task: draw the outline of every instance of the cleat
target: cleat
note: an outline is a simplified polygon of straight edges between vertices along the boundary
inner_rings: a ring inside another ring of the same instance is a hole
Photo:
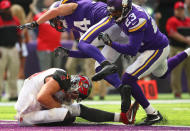
[[[158,123],[159,123],[163,120],[163,116],[161,115],[159,111],[157,111],[157,114],[147,114],[147,116],[145,120],[143,122],[135,124],[137,126],[145,126],[152,125]]]
[[[105,61],[100,64],[102,68],[99,72],[98,72],[92,77],[92,81],[98,81],[102,79],[106,76],[117,72],[118,68],[117,70],[117,66],[112,64],[107,61]]]
[[[127,113],[122,113],[120,114],[121,118],[121,122],[123,122],[123,123],[128,125],[129,124],[134,124],[135,120],[135,118],[137,111],[139,108],[139,103],[136,101],[135,101],[128,111]]]

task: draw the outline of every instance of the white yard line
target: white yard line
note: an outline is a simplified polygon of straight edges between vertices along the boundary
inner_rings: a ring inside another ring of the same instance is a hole
[[[183,103],[181,104],[185,103],[189,103],[190,105],[190,100],[150,100],[148,101],[152,104],[176,104]],[[119,101],[85,101],[81,102],[82,104],[93,105],[106,105],[110,104],[115,105],[120,105],[121,102]],[[0,106],[11,106],[15,105],[15,102],[5,102],[7,103],[3,102],[0,102]]]
[[[150,100],[148,101],[152,104],[169,104],[184,103],[189,103],[190,105],[190,100]],[[83,104],[94,105],[98,104],[96,105],[106,105],[110,104],[117,105],[122,103],[119,101],[84,101],[80,103],[82,103]]]

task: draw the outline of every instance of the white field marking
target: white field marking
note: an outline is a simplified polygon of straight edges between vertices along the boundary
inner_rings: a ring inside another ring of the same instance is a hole
[[[190,109],[190,108],[186,108],[180,107],[182,108],[172,108],[172,110],[179,111],[189,111]]]
[[[152,104],[169,104],[184,103],[189,103],[190,105],[190,100],[150,100],[148,101]],[[106,105],[110,104],[115,105],[119,105],[122,103],[119,101],[84,101],[80,103],[90,105],[97,105],[95,104],[100,105]]]
[[[190,104],[190,100],[150,100],[148,101],[152,104],[178,104],[183,103],[181,104],[188,103]],[[120,105],[121,103],[121,101],[82,101],[81,104],[94,105],[110,105],[108,104],[115,105]],[[0,106],[14,106],[16,102],[10,102],[4,103],[6,102],[0,102]]]
[[[14,106],[16,103],[17,102],[0,102],[0,106]]]
[[[150,100],[148,101],[152,104],[174,104],[185,103],[189,103],[190,105],[190,100]],[[90,105],[106,105],[110,104],[115,105],[120,105],[121,103],[121,101],[83,101],[80,103]]]

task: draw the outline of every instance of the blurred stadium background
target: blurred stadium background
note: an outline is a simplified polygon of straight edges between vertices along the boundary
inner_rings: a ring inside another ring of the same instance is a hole
[[[186,126],[190,126],[190,90],[188,90],[188,86],[186,76],[187,72],[183,71],[181,79],[182,81],[182,93],[180,97],[179,97],[172,93],[172,90],[170,82],[170,76],[166,79],[162,80],[149,76],[141,80],[142,84],[142,88],[148,98],[152,99],[153,106],[165,115],[167,119],[164,123],[160,123],[160,125],[169,125]],[[103,94],[98,93],[101,87],[98,87],[102,84],[98,83],[94,83],[94,88],[93,95],[89,99],[83,102],[86,105],[100,109],[108,111],[116,112],[120,112],[120,97],[115,89],[105,82],[102,86],[106,87]],[[167,19],[173,15],[173,7],[175,2],[180,0],[133,0],[138,4],[144,7],[147,11],[156,21],[161,31],[166,34],[166,30],[165,28]],[[25,41],[28,52],[23,68],[24,73],[24,77],[18,78],[21,79],[26,78],[32,74],[40,71],[40,61],[38,57],[37,50],[37,37],[38,30],[32,31],[29,30],[27,38],[25,38]],[[34,16],[42,11],[47,8],[48,2],[52,2],[54,0],[9,0],[12,2],[12,5],[17,4],[23,7],[26,17],[26,21],[30,22]],[[1,97],[0,104],[0,120],[14,120],[14,116],[16,112],[14,108],[15,99],[11,99],[10,100],[11,96],[7,96],[6,91],[7,86],[6,81],[6,76],[5,74],[3,83],[1,83],[4,90],[0,97]],[[65,47],[71,49],[76,42],[70,33],[65,32],[61,34],[61,44]],[[76,62],[74,63],[75,67],[70,70],[69,68],[70,72],[86,74],[84,64],[80,64]],[[67,62],[72,60],[66,58],[61,61],[60,68],[67,69]],[[140,121],[145,115],[144,111],[140,108],[139,112],[137,114],[137,121]],[[115,63],[122,67],[120,71],[119,71],[121,76],[124,68],[122,64],[123,59],[121,58]],[[77,119],[77,122],[85,122],[85,120],[81,119]],[[149,81],[154,80],[153,84]],[[46,6],[43,4],[47,1]],[[143,84],[148,86],[145,88]],[[148,81],[151,84],[147,84]],[[22,86],[22,84],[20,85],[17,86]]]

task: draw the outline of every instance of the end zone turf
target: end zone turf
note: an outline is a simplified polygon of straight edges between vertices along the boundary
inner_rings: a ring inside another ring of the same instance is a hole
[[[5,131],[9,130],[20,131],[35,131],[33,130],[42,131],[73,131],[80,130],[85,131],[89,130],[92,131],[96,131],[103,130],[101,131],[108,130],[116,131],[121,130],[190,130],[190,127],[185,127],[179,126],[181,127],[173,126],[129,126],[121,124],[117,125],[111,124],[105,124],[87,123],[75,123],[71,126],[64,126],[40,127],[32,126],[20,127],[17,123],[16,121],[2,121],[1,119],[0,124],[0,131],[5,130]]]

